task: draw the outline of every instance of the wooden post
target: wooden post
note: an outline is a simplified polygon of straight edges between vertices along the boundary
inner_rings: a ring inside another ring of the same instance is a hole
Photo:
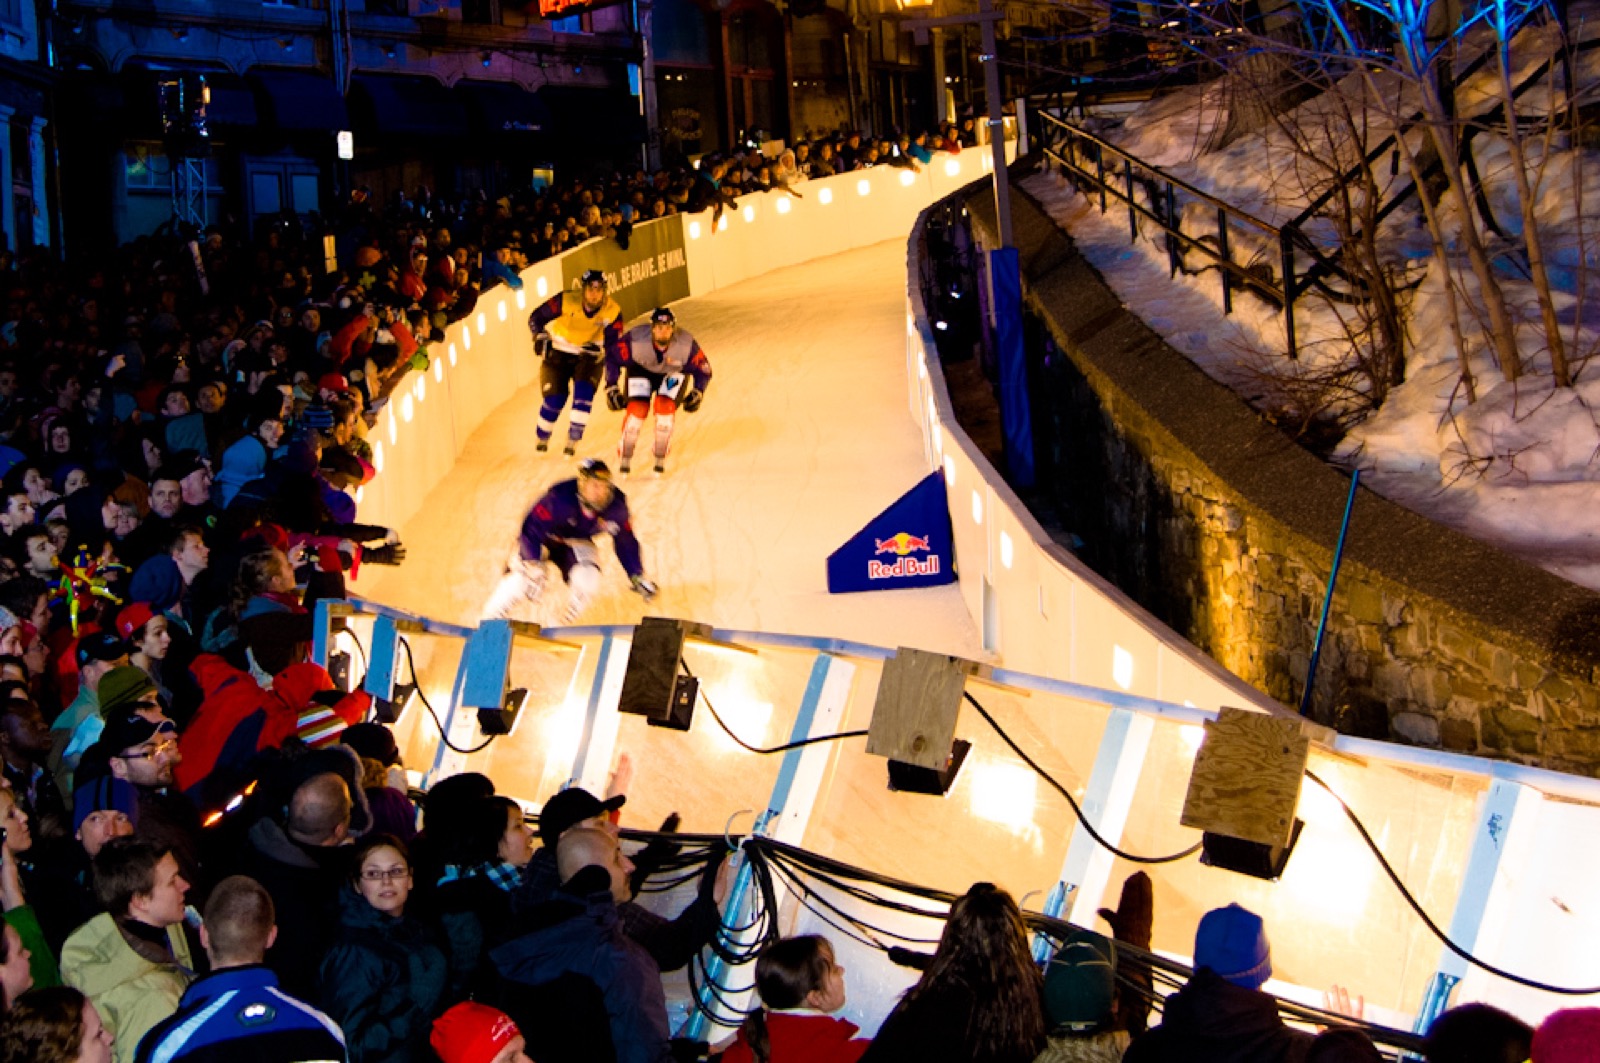
[[[934,770],[944,770],[953,746],[956,723],[967,679],[977,666],[972,662],[955,657],[902,647],[883,666],[869,731],[867,753]]]
[[[1217,720],[1206,722],[1204,739],[1196,758],[1180,821],[1181,825],[1278,848],[1289,843],[1311,741],[1331,742],[1332,732],[1327,728],[1302,720],[1233,708],[1223,707]]]

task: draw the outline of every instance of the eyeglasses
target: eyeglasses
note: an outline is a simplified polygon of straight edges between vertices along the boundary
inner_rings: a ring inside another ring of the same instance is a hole
[[[154,744],[146,750],[141,752],[125,752],[118,755],[122,759],[128,760],[143,759],[154,759],[170,753],[178,746],[177,740],[169,738]]]
[[[386,869],[366,869],[362,871],[361,878],[365,881],[375,883],[387,881],[398,881],[410,877],[410,869],[406,867],[393,867]]]

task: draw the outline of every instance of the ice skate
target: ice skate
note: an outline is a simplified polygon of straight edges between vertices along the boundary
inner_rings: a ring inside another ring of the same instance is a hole
[[[623,475],[627,475],[631,472],[630,459],[625,457],[619,461],[619,473]]]
[[[665,473],[664,459],[658,459],[653,466],[655,474],[661,475]]]
[[[563,457],[571,457],[575,456],[576,450],[576,442],[569,440],[563,450]]]
[[[548,452],[549,446],[549,441],[546,439],[538,439],[536,446],[536,451],[540,453]]]

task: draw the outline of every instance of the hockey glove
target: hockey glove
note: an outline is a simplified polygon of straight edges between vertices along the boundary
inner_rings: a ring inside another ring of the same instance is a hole
[[[387,565],[398,565],[403,562],[406,556],[406,549],[404,545],[399,543],[393,543],[374,548],[365,548],[362,553],[362,560],[368,564]]]
[[[682,399],[681,404],[684,410],[689,413],[694,413],[702,406],[704,391],[691,389]]]
[[[542,358],[549,354],[552,347],[552,339],[547,332],[539,332],[534,335],[534,353],[536,357]]]
[[[603,349],[600,343],[584,343],[581,348],[585,355],[596,357],[603,354]]]
[[[656,584],[642,576],[636,575],[631,577],[631,589],[640,595],[647,603],[653,601],[659,591]]]
[[[618,385],[608,385],[605,392],[607,405],[611,411],[620,411],[625,408],[627,402],[626,397]]]

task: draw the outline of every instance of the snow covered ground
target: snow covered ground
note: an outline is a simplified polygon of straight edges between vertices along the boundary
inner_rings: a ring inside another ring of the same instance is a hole
[[[930,470],[907,406],[904,355],[905,243],[897,240],[782,270],[675,306],[680,324],[699,338],[715,375],[702,410],[678,417],[665,477],[648,472],[650,427],[643,433],[633,475],[621,481],[643,549],[645,566],[662,591],[649,607],[633,594],[608,545],[601,545],[605,587],[579,624],[635,623],[646,612],[735,628],[833,637],[982,657],[981,641],[955,586],[831,596],[825,586],[825,557]],[[354,591],[366,597],[444,620],[474,623],[500,572],[525,510],[553,481],[574,475],[574,460],[535,452],[533,424],[539,401],[537,387],[516,392],[473,436],[448,477],[404,530],[409,557],[399,569],[364,568]],[[615,461],[622,416],[599,403],[577,455]],[[555,627],[566,597],[558,579],[526,618]]]
[[[1508,269],[1499,276],[1519,318],[1519,348],[1531,371],[1515,383],[1507,383],[1482,342],[1475,337],[1468,352],[1477,382],[1477,402],[1469,404],[1460,389],[1443,285],[1414,209],[1399,212],[1385,231],[1387,253],[1420,282],[1411,303],[1407,380],[1345,438],[1334,459],[1363,470],[1363,484],[1403,505],[1508,549],[1576,582],[1600,589],[1600,360],[1586,357],[1600,348],[1600,313],[1595,281],[1581,266],[1600,262],[1600,250],[1574,214],[1574,202],[1600,203],[1600,161],[1590,153],[1553,153],[1538,190],[1538,213],[1558,245],[1557,294],[1575,364],[1575,387],[1553,387],[1531,284]],[[1233,315],[1222,314],[1220,284],[1215,270],[1169,280],[1167,253],[1151,231],[1130,245],[1126,209],[1105,214],[1054,174],[1041,173],[1023,184],[1066,229],[1128,307],[1211,374],[1263,410],[1284,402],[1289,390],[1280,379],[1300,368],[1285,358],[1285,337],[1280,312],[1252,296],[1235,294]],[[1206,150],[1220,118],[1216,86],[1198,86],[1153,101],[1105,135],[1127,151],[1272,223],[1284,222],[1306,204],[1305,180],[1279,130],[1240,139],[1218,151]],[[1349,349],[1329,304],[1308,299],[1296,311],[1304,367]],[[1498,219],[1518,221],[1505,142],[1486,136],[1477,140],[1476,155]],[[1471,276],[1459,277],[1462,305],[1473,307]],[[1250,255],[1235,235],[1234,260]],[[1312,99],[1303,110],[1327,105]]]

